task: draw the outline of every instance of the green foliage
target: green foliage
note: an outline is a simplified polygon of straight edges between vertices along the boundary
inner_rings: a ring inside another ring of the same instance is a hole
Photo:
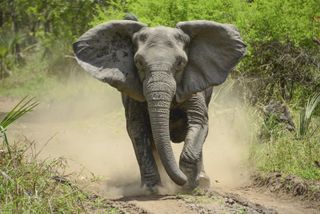
[[[117,18],[121,18],[125,12],[131,12],[138,16],[139,20],[151,26],[161,25],[165,25],[174,27],[177,22],[188,20],[212,20],[224,23],[231,23],[237,26],[240,30],[246,42],[250,45],[258,41],[291,41],[296,45],[304,45],[306,44],[313,45],[312,39],[319,36],[320,24],[318,18],[320,14],[320,6],[317,0],[306,1],[302,0],[286,0],[282,1],[272,0],[268,1],[262,0],[256,0],[251,3],[247,1],[231,0],[212,0],[208,1],[204,0],[179,0],[175,1],[165,0],[129,0],[127,1],[113,1],[107,12],[98,14],[92,24],[93,25],[100,21],[105,21]]]
[[[2,22],[0,27],[7,30],[11,28],[16,28],[17,31],[22,31],[27,33],[31,36],[39,37],[43,39],[51,39],[50,37],[65,39],[72,39],[77,35],[85,31],[88,26],[88,21],[95,13],[95,5],[99,3],[99,1],[76,0],[72,1],[54,0],[44,0],[46,1],[38,0],[31,1],[25,0],[12,0],[0,4],[0,8],[2,11]],[[100,3],[102,5],[106,5],[106,3]]]
[[[2,79],[6,77],[11,74],[11,71],[14,67],[16,63],[18,63],[16,56],[15,49],[16,44],[21,43],[22,40],[23,42],[23,36],[20,34],[7,33],[3,33],[0,38],[0,79]]]
[[[255,103],[259,102],[263,103],[267,103],[272,99],[289,101],[293,101],[296,105],[301,106],[306,102],[306,98],[318,88],[320,81],[320,55],[304,48],[295,47],[291,42],[282,43],[278,41],[273,41],[271,42],[255,43],[252,47],[251,55],[244,59],[239,72],[234,76],[242,76],[242,82],[240,83],[255,93],[248,96],[251,103]]]
[[[320,102],[320,93],[316,94],[310,98],[308,100],[305,107],[301,110],[300,114],[299,121],[298,137],[304,137],[308,134],[311,134],[307,136],[312,136],[317,131],[318,131],[320,124],[315,128],[313,130],[309,130],[310,125],[312,117],[313,114],[315,110]]]
[[[68,64],[70,60],[65,55],[72,55],[71,45],[75,38],[84,32],[89,28],[89,23],[96,12],[96,6],[105,7],[109,4],[105,1],[99,1],[77,0],[72,1],[52,0],[36,0],[32,1],[24,0],[14,0],[10,1],[5,1],[0,3],[0,62],[1,60],[0,74],[14,70],[17,60],[23,61],[26,56],[40,51],[44,55],[38,60],[43,60],[45,56],[51,63],[49,70],[62,70],[58,75],[68,73],[68,67],[64,68],[55,69],[55,66],[60,65]],[[24,35],[23,39],[14,39],[22,37],[19,35]]]

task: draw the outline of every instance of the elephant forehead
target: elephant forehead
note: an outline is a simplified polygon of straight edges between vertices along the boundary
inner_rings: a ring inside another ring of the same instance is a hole
[[[158,33],[179,33],[179,30],[177,28],[173,28],[164,26],[158,26],[154,27],[150,27],[149,29],[151,32]]]
[[[180,29],[168,27],[162,26],[158,26],[156,27],[144,28],[142,33],[146,35],[147,35],[152,38],[156,37],[159,38],[159,37],[163,39],[166,38],[171,38],[171,39],[175,38],[175,39],[179,38],[184,34]]]

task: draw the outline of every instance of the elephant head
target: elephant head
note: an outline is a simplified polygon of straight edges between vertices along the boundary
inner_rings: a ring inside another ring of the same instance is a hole
[[[222,24],[210,21],[193,21],[179,22],[175,28],[163,27],[149,27],[139,22],[125,20],[121,21],[112,21],[96,26],[85,33],[72,45],[78,62],[83,68],[96,78],[111,85],[123,93],[140,102],[147,102],[154,141],[162,163],[168,174],[175,183],[182,185],[186,182],[187,178],[179,168],[175,160],[170,143],[169,128],[169,114],[172,101],[182,102],[195,93],[203,90],[211,86],[218,85],[224,82],[228,74],[234,67],[245,53],[245,47],[237,30],[231,25]]]

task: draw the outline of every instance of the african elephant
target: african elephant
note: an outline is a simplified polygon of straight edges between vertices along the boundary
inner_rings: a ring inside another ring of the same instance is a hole
[[[84,33],[73,45],[74,52],[78,63],[88,72],[97,79],[107,83],[116,88],[121,92],[126,117],[127,131],[132,142],[140,170],[142,185],[151,191],[156,191],[161,182],[153,151],[157,151],[161,161],[168,175],[176,184],[192,189],[198,186],[201,181],[209,183],[209,178],[205,174],[202,157],[202,148],[208,132],[208,109],[213,87],[224,82],[228,74],[245,54],[246,47],[234,26],[210,21],[193,21],[179,22],[175,28],[161,26],[155,27],[148,27],[144,24],[136,21],[123,20],[119,21],[111,21],[97,26]],[[176,143],[185,141],[178,167],[171,147],[170,140]]]

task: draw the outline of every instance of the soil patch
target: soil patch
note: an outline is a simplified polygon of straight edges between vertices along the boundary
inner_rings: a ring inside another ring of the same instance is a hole
[[[280,173],[272,173],[270,174],[257,174],[253,176],[253,186],[260,188],[264,188],[269,191],[273,193],[278,193],[278,194],[282,193],[287,194],[290,196],[296,197],[301,200],[308,201],[312,201],[319,206],[320,211],[320,181],[307,181],[292,175],[284,175]]]

